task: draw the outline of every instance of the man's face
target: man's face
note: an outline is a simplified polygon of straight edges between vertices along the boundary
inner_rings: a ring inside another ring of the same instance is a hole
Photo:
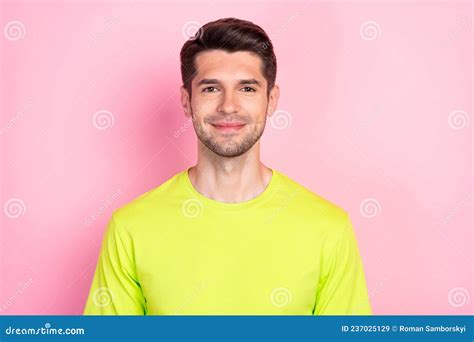
[[[210,50],[196,56],[195,62],[197,73],[192,82],[192,92],[191,101],[184,88],[181,89],[183,106],[187,115],[192,117],[195,130],[199,140],[209,149],[217,155],[225,157],[237,157],[250,150],[260,138],[265,127],[267,113],[272,113],[276,105],[278,90],[276,85],[270,96],[270,102],[267,96],[267,83],[261,71],[262,61],[257,55],[244,51],[229,53],[222,50]]]

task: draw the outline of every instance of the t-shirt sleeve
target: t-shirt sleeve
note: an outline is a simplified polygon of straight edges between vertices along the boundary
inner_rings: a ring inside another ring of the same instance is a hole
[[[327,256],[323,256],[323,263],[317,291],[315,308],[313,312],[314,315],[371,315],[372,311],[367,289],[363,266],[357,243],[352,224],[347,214],[344,226],[335,243],[331,248]]]
[[[95,272],[90,290],[84,310],[84,315],[145,315],[146,309],[146,302],[142,292],[140,284],[137,278],[136,270],[133,258],[133,245],[131,237],[119,223],[113,214],[107,227],[102,244]]]

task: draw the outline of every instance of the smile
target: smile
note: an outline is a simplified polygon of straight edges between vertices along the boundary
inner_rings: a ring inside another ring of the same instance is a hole
[[[217,125],[211,124],[213,127],[220,131],[232,132],[240,130],[246,124],[219,124]]]

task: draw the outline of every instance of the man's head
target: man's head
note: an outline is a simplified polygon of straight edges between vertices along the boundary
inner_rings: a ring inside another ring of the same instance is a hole
[[[264,130],[267,116],[272,114],[276,107],[279,95],[279,87],[275,85],[276,73],[276,59],[270,39],[260,27],[250,22],[233,18],[227,18],[208,23],[199,30],[196,35],[184,44],[181,51],[181,68],[183,84],[181,91],[182,104],[187,116],[192,117],[197,136],[204,145],[219,156],[228,157],[236,157],[248,151],[260,138]]]

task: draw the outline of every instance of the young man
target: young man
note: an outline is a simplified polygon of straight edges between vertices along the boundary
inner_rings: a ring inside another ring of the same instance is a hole
[[[270,39],[260,27],[248,21],[228,18],[208,23],[192,38],[185,43],[181,51],[181,67],[183,82],[181,97],[185,115],[191,118],[198,138],[198,163],[175,175],[159,186],[147,192],[114,212],[107,228],[84,314],[121,315],[171,315],[175,314],[250,315],[332,315],[371,314],[363,267],[349,216],[345,211],[295,182],[281,172],[266,166],[260,161],[260,138],[264,130],[267,116],[271,116],[277,107],[279,88],[276,84],[276,59]]]

